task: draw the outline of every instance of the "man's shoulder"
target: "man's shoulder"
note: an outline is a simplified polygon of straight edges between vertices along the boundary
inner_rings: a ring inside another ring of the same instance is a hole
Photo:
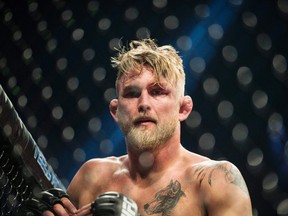
[[[114,167],[122,166],[122,165],[127,157],[126,155],[119,157],[111,156],[103,158],[94,158],[87,161],[82,165],[80,169],[87,171],[91,170],[106,167],[106,166],[111,168]]]
[[[197,182],[197,187],[202,195],[206,208],[209,209],[209,212],[217,211],[223,207],[229,209],[232,205],[234,209],[242,208],[243,206],[247,206],[243,208],[249,208],[250,203],[249,194],[247,187],[242,175],[239,170],[232,162],[225,160],[204,160],[197,163],[193,163],[190,175],[193,175],[194,182]]]
[[[195,177],[199,182],[200,186],[204,188],[208,188],[209,192],[214,191],[218,192],[229,188],[230,189],[235,187],[240,189],[243,192],[248,193],[246,185],[242,175],[238,168],[231,162],[226,160],[206,160],[201,162],[200,162],[193,165],[193,173]]]

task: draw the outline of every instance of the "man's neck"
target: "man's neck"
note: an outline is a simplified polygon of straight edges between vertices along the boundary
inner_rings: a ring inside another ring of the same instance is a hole
[[[138,151],[132,150],[128,148],[128,165],[130,174],[133,179],[138,180],[148,178],[152,176],[156,176],[171,167],[172,164],[179,159],[181,152],[182,147],[178,140],[178,142],[172,142],[164,144],[159,148],[154,150]]]

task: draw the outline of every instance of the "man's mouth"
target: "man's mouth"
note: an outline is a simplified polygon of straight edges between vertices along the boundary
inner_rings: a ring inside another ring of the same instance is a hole
[[[141,118],[137,118],[134,122],[135,125],[146,125],[151,123],[156,124],[156,120],[152,118],[148,117],[139,117]]]

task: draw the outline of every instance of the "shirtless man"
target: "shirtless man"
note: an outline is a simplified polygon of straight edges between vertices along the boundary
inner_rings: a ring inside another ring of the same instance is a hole
[[[67,191],[75,209],[67,198],[62,199],[63,206],[57,204],[53,207],[57,215],[65,215],[63,207],[72,215],[86,216],[91,214],[91,204],[99,195],[109,191],[119,192],[129,197],[136,202],[141,216],[153,215],[158,216],[235,216],[252,215],[252,209],[249,194],[244,180],[238,169],[231,163],[227,161],[216,161],[188,151],[181,145],[180,136],[180,125],[192,111],[193,103],[190,96],[184,95],[185,75],[181,59],[173,47],[169,46],[159,46],[151,39],[130,42],[129,48],[119,50],[119,56],[112,58],[112,64],[118,71],[116,83],[118,99],[113,99],[110,103],[110,114],[119,125],[125,136],[127,150],[128,154],[120,157],[110,157],[102,159],[92,159],[85,163],[79,170],[71,182]],[[44,215],[54,215],[46,211]]]

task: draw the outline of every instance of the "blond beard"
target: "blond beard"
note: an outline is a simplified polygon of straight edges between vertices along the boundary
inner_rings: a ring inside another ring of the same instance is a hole
[[[127,143],[135,149],[141,151],[154,150],[158,148],[162,145],[170,138],[171,138],[175,131],[178,123],[178,121],[177,117],[172,116],[169,118],[167,118],[167,120],[161,123],[159,123],[155,124],[155,127],[141,126],[136,126],[132,124],[126,122],[120,121],[121,117],[119,119],[119,124],[124,134],[125,134]]]

